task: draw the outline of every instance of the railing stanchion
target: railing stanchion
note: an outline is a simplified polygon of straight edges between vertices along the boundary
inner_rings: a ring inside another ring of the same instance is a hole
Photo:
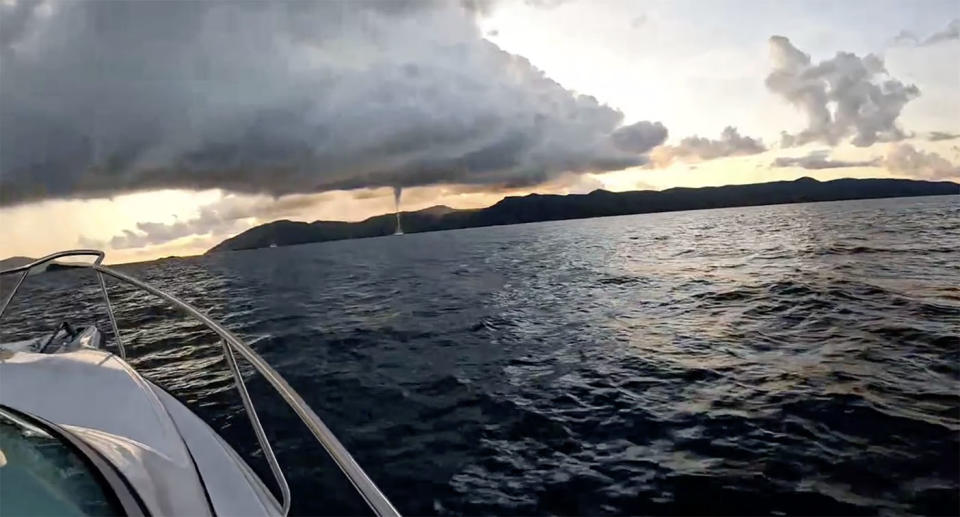
[[[225,359],[234,378],[242,403],[251,423],[264,456],[280,488],[282,499],[282,515],[286,516],[289,512],[291,501],[289,486],[281,469],[263,428],[244,382],[234,354],[230,346],[225,340],[221,339]]]
[[[114,312],[109,297],[103,275],[100,271],[96,271],[97,278],[98,278],[104,300],[107,308],[107,312],[120,354],[122,359],[126,360],[125,348],[119,331]]]
[[[24,280],[29,274],[29,268],[23,272],[23,273],[18,279],[12,290],[0,308],[0,317],[1,319],[7,307],[13,299]]]

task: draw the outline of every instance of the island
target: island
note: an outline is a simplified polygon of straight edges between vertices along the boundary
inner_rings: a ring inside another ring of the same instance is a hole
[[[807,177],[792,181],[696,188],[673,188],[661,191],[633,191],[616,193],[598,189],[588,194],[552,195],[532,194],[520,197],[507,197],[492,206],[480,209],[460,210],[444,206],[437,206],[417,211],[400,213],[403,233],[411,233],[558,220],[731,207],[880,198],[960,194],[960,184],[947,181],[938,182],[902,179],[840,179],[823,182]],[[317,242],[393,235],[397,229],[397,214],[390,213],[376,216],[357,222],[328,221],[302,222],[280,220],[253,227],[214,246],[207,253],[292,245]]]

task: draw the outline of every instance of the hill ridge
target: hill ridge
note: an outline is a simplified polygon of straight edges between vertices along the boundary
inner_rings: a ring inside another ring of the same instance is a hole
[[[509,196],[486,208],[465,210],[454,209],[440,205],[413,212],[401,212],[403,231],[409,233],[546,221],[688,210],[810,202],[960,194],[960,184],[947,181],[939,182],[903,179],[840,179],[821,182],[809,176],[795,180],[739,185],[715,186],[694,188],[678,187],[660,191],[611,192],[599,189],[587,194],[534,194],[523,196]],[[396,228],[396,214],[389,213],[370,217],[359,222],[327,221],[301,222],[280,220],[253,227],[214,246],[207,253],[348,239],[392,235]]]

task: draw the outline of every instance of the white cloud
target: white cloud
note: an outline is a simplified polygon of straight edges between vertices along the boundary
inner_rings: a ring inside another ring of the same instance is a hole
[[[678,145],[665,145],[655,148],[651,155],[653,167],[667,167],[676,160],[689,161],[699,161],[731,156],[740,156],[756,154],[766,151],[765,145],[758,139],[740,135],[737,129],[733,127],[726,127],[722,132],[720,138],[716,140],[697,136],[683,138]]]
[[[773,68],[766,80],[767,88],[802,110],[807,118],[807,128],[797,134],[783,133],[782,145],[786,147],[814,142],[836,145],[848,136],[853,136],[851,143],[857,146],[868,146],[879,141],[898,141],[907,136],[896,123],[905,105],[921,93],[915,85],[907,85],[888,75],[882,59],[871,53],[861,58],[849,52],[838,52],[835,57],[813,64],[809,55],[794,47],[786,37],[774,36],[769,39]]]
[[[891,172],[900,173],[917,178],[936,180],[960,180],[960,165],[954,164],[937,153],[917,149],[911,145],[905,143],[891,146],[884,163]]]

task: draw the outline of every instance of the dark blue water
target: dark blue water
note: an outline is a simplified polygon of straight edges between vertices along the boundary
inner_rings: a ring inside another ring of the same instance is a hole
[[[486,228],[257,250],[120,267],[200,306],[252,343],[321,415],[404,514],[957,514],[960,502],[960,196],[695,211]],[[135,365],[213,422],[247,456],[259,456],[212,335],[153,300],[111,282],[121,326]],[[295,514],[361,513],[364,508],[282,402],[253,375],[249,383],[293,488]],[[94,284],[77,293],[43,291],[89,272],[69,272],[32,276],[4,326],[3,338],[39,332],[75,307],[96,308]]]

